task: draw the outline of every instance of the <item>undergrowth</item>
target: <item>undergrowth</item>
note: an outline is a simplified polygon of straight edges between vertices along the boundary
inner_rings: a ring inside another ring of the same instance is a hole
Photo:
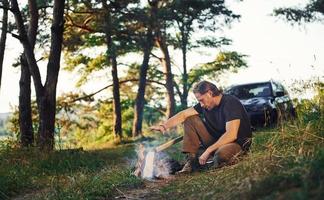
[[[129,145],[123,145],[125,146],[108,149],[88,151],[80,149],[55,151],[50,153],[43,153],[36,149],[20,150],[22,149],[2,148],[0,151],[0,199],[9,199],[14,196],[31,193],[39,193],[38,191],[46,190],[47,195],[43,194],[41,198],[57,199],[75,199],[80,192],[74,193],[73,188],[86,194],[88,192],[90,196],[85,195],[86,199],[92,195],[91,190],[98,190],[103,189],[105,196],[109,196],[112,188],[119,185],[124,185],[131,180],[132,185],[137,184],[137,178],[129,173],[130,169],[128,167],[130,163],[134,158],[135,154],[133,146]],[[109,184],[105,184],[104,188],[100,187],[95,183],[105,182],[108,176],[112,177],[116,180]],[[94,194],[99,195],[100,191]],[[66,194],[64,198],[63,195]]]
[[[187,175],[181,176],[169,185],[163,188],[160,194],[160,198],[178,199],[185,196],[185,199],[319,199],[323,197],[324,193],[324,140],[323,133],[319,130],[315,130],[310,125],[303,127],[291,124],[285,124],[284,126],[276,129],[259,131],[254,133],[251,151],[245,156],[241,157],[237,163],[231,166],[201,172],[197,172],[193,175]]]
[[[303,126],[292,123],[288,123],[275,128],[258,130],[253,136],[253,141],[250,152],[242,157],[233,165],[220,168],[201,171],[186,175],[179,175],[167,185],[160,188],[158,192],[154,192],[151,197],[155,199],[293,199],[319,199],[324,196],[324,137],[321,125],[309,123]],[[136,188],[141,188],[144,182],[132,174],[133,167],[132,162],[136,159],[134,144],[127,143],[112,147],[86,151],[82,149],[56,151],[49,153],[43,153],[36,149],[25,150],[5,147],[0,147],[0,199],[10,199],[14,197],[22,197],[19,199],[112,199],[118,195],[124,196],[123,192]],[[179,153],[180,143],[166,151],[175,159],[181,161],[184,157]],[[147,137],[147,143],[155,143],[157,139]]]

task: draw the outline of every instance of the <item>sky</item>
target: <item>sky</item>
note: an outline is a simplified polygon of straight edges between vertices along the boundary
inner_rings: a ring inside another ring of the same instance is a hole
[[[247,0],[240,2],[237,0],[231,0],[227,3],[233,11],[242,16],[239,22],[234,22],[230,28],[225,28],[221,34],[233,40],[232,46],[222,48],[221,50],[232,50],[249,56],[246,59],[249,67],[241,70],[235,74],[225,74],[220,83],[217,83],[224,87],[233,84],[262,81],[273,79],[283,82],[288,87],[295,80],[306,80],[312,77],[320,77],[323,82],[324,75],[324,43],[322,40],[324,33],[324,23],[312,23],[299,26],[293,25],[270,15],[274,8],[289,6],[300,6],[305,5],[305,1],[297,0],[287,0],[283,1],[273,0]],[[12,68],[12,64],[22,50],[20,43],[15,39],[8,35],[0,93],[0,113],[11,111],[13,106],[18,106],[19,84],[19,68]],[[61,93],[75,90],[74,85],[76,77],[62,70],[61,69],[58,84],[58,95]],[[200,54],[193,52],[188,55],[188,63],[189,67],[201,63],[210,61],[216,56],[216,52],[212,51],[206,51]],[[90,92],[91,88],[96,91],[104,86],[93,84],[84,89]],[[41,69],[47,68],[45,64]],[[45,76],[43,76],[43,81],[45,80]],[[180,67],[182,63],[178,63]]]

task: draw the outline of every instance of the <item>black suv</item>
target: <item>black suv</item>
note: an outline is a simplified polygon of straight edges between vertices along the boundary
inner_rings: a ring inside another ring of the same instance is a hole
[[[279,120],[281,120],[295,117],[295,110],[291,100],[285,88],[279,83],[271,80],[271,81],[238,85],[232,86],[225,90],[225,93],[233,95],[240,99],[246,110],[253,126],[258,125],[268,126],[269,125],[275,123]]]

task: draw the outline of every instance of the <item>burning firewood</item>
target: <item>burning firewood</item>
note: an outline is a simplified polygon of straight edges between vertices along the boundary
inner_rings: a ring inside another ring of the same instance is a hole
[[[142,172],[144,167],[145,155],[145,148],[143,144],[140,144],[138,150],[138,159],[136,164],[135,167],[134,175],[138,177],[141,177],[142,176]]]
[[[145,148],[143,144],[139,144],[138,154],[138,158],[135,168],[134,175],[140,177],[149,179],[154,178],[165,178],[171,174],[173,174],[181,169],[181,165],[176,161],[171,159],[164,153],[162,151],[179,142],[183,139],[183,136],[176,138],[165,143],[155,148],[150,150]]]

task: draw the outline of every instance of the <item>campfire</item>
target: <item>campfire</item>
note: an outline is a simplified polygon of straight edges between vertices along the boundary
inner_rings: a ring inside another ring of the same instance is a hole
[[[183,136],[180,136],[161,145],[157,147],[153,148],[146,148],[142,143],[139,147],[138,154],[138,160],[136,164],[136,168],[134,172],[135,175],[142,178],[146,179],[163,178],[167,178],[170,174],[174,174],[175,172],[180,170],[181,168],[180,164],[176,161],[172,159],[169,158],[163,151],[173,145],[179,142],[183,139]]]

